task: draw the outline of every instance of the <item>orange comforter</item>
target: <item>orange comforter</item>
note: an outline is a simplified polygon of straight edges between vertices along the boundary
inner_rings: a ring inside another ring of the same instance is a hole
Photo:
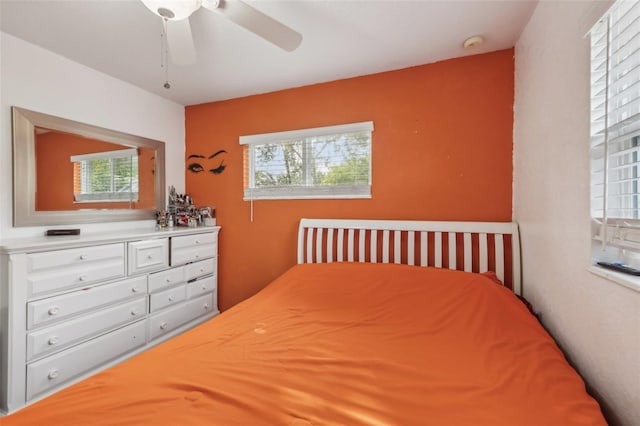
[[[297,265],[257,294],[214,319],[170,341],[62,391],[2,420],[3,426],[24,425],[235,425],[250,426],[267,425],[444,425],[536,426],[605,425],[598,404],[586,393],[583,382],[567,362],[555,343],[512,293],[485,276],[454,271],[396,265],[343,264]]]

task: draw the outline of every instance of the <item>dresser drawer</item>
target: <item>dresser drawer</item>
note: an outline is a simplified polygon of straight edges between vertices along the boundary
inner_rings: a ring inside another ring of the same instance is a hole
[[[207,275],[216,273],[216,267],[217,263],[215,258],[197,262],[185,265],[185,270],[186,280],[189,281],[194,279],[200,277]]]
[[[27,255],[27,273],[40,271],[48,269],[59,269],[112,259],[117,259],[124,260],[124,243],[112,244],[59,250],[37,253],[32,253]]]
[[[118,301],[127,299],[146,292],[147,284],[147,276],[142,276],[113,283],[86,288],[62,295],[27,303],[27,325],[29,329],[73,316],[82,312],[92,310]]]
[[[167,287],[169,287],[185,281],[185,267],[181,266],[164,271],[155,273],[149,275],[149,292],[152,293]]]
[[[178,265],[203,259],[215,257],[217,253],[217,235],[210,233],[177,237],[171,238],[171,265]]]
[[[209,314],[217,312],[217,308],[214,304],[214,294],[210,293],[191,300],[187,301],[186,308],[188,320],[191,320],[207,314]]]
[[[83,374],[128,352],[145,344],[145,321],[139,321],[135,323],[43,359],[27,365],[27,401],[39,395]]]
[[[131,275],[161,269],[168,267],[169,261],[169,241],[167,237],[166,238],[158,239],[132,242],[128,243],[128,274]]]
[[[52,267],[48,269],[41,269],[27,273],[27,284],[30,297],[46,296],[48,294],[94,283],[124,277],[124,249],[119,257],[113,257],[90,261],[81,261],[68,265],[62,264],[57,267]],[[48,264],[50,254],[58,252],[49,252],[47,253],[38,253],[38,255],[46,255]]]
[[[216,276],[211,276],[196,280],[187,284],[187,298],[191,299],[200,295],[203,294],[214,291],[216,288]]]
[[[150,312],[154,312],[166,307],[180,302],[186,299],[186,289],[185,285],[179,285],[179,286],[155,293],[150,295]]]
[[[188,312],[185,308],[185,303],[180,304],[149,316],[149,339],[152,340],[162,335],[166,334],[187,322],[189,318],[187,314]]]
[[[64,349],[72,345],[136,320],[143,318],[147,314],[146,297],[139,296],[138,298],[128,302],[69,320],[34,332],[28,333],[27,338],[27,361]]]
[[[111,260],[97,263],[97,262],[92,265],[88,264],[76,267],[69,267],[62,269],[51,270],[50,272],[29,274],[27,280],[31,297],[41,296],[50,293],[86,285],[102,281],[124,277],[124,262],[121,260]]]
[[[113,244],[27,254],[27,282],[30,296],[45,295],[52,292],[59,291],[95,282],[122,277],[124,276],[124,261],[125,251],[123,243]]]
[[[192,247],[203,245],[211,244],[215,245],[217,242],[217,235],[213,233],[209,232],[207,233],[197,234],[182,236],[172,237],[171,242],[172,249],[176,249]]]
[[[201,316],[215,312],[213,308],[213,296],[211,293],[170,308],[150,316],[150,331],[149,338],[152,340],[168,333],[186,323]]]

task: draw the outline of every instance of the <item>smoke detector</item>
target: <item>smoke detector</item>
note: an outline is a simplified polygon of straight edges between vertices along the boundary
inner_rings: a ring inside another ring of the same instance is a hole
[[[479,35],[475,35],[466,39],[463,43],[463,47],[466,49],[472,49],[480,45],[484,42],[484,38],[483,37]]]

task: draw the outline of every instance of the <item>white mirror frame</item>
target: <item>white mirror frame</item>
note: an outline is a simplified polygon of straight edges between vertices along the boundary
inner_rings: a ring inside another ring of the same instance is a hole
[[[42,226],[141,220],[154,220],[156,210],[163,210],[165,205],[165,146],[163,142],[132,135],[12,106],[13,134],[13,222],[14,226]],[[36,175],[35,152],[35,127],[39,127],[79,135],[90,138],[132,147],[150,148],[155,150],[155,209],[107,209],[56,211],[36,211],[35,206]]]

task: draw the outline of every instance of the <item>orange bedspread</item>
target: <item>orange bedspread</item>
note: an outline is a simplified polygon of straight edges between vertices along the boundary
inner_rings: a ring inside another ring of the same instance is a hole
[[[2,420],[2,426],[25,425],[296,425],[443,425],[538,426],[605,425],[598,404],[586,393],[582,380],[566,361],[556,344],[512,293],[485,276],[454,271],[396,265],[343,264],[297,265],[254,296],[209,322],[128,361],[62,391]]]

